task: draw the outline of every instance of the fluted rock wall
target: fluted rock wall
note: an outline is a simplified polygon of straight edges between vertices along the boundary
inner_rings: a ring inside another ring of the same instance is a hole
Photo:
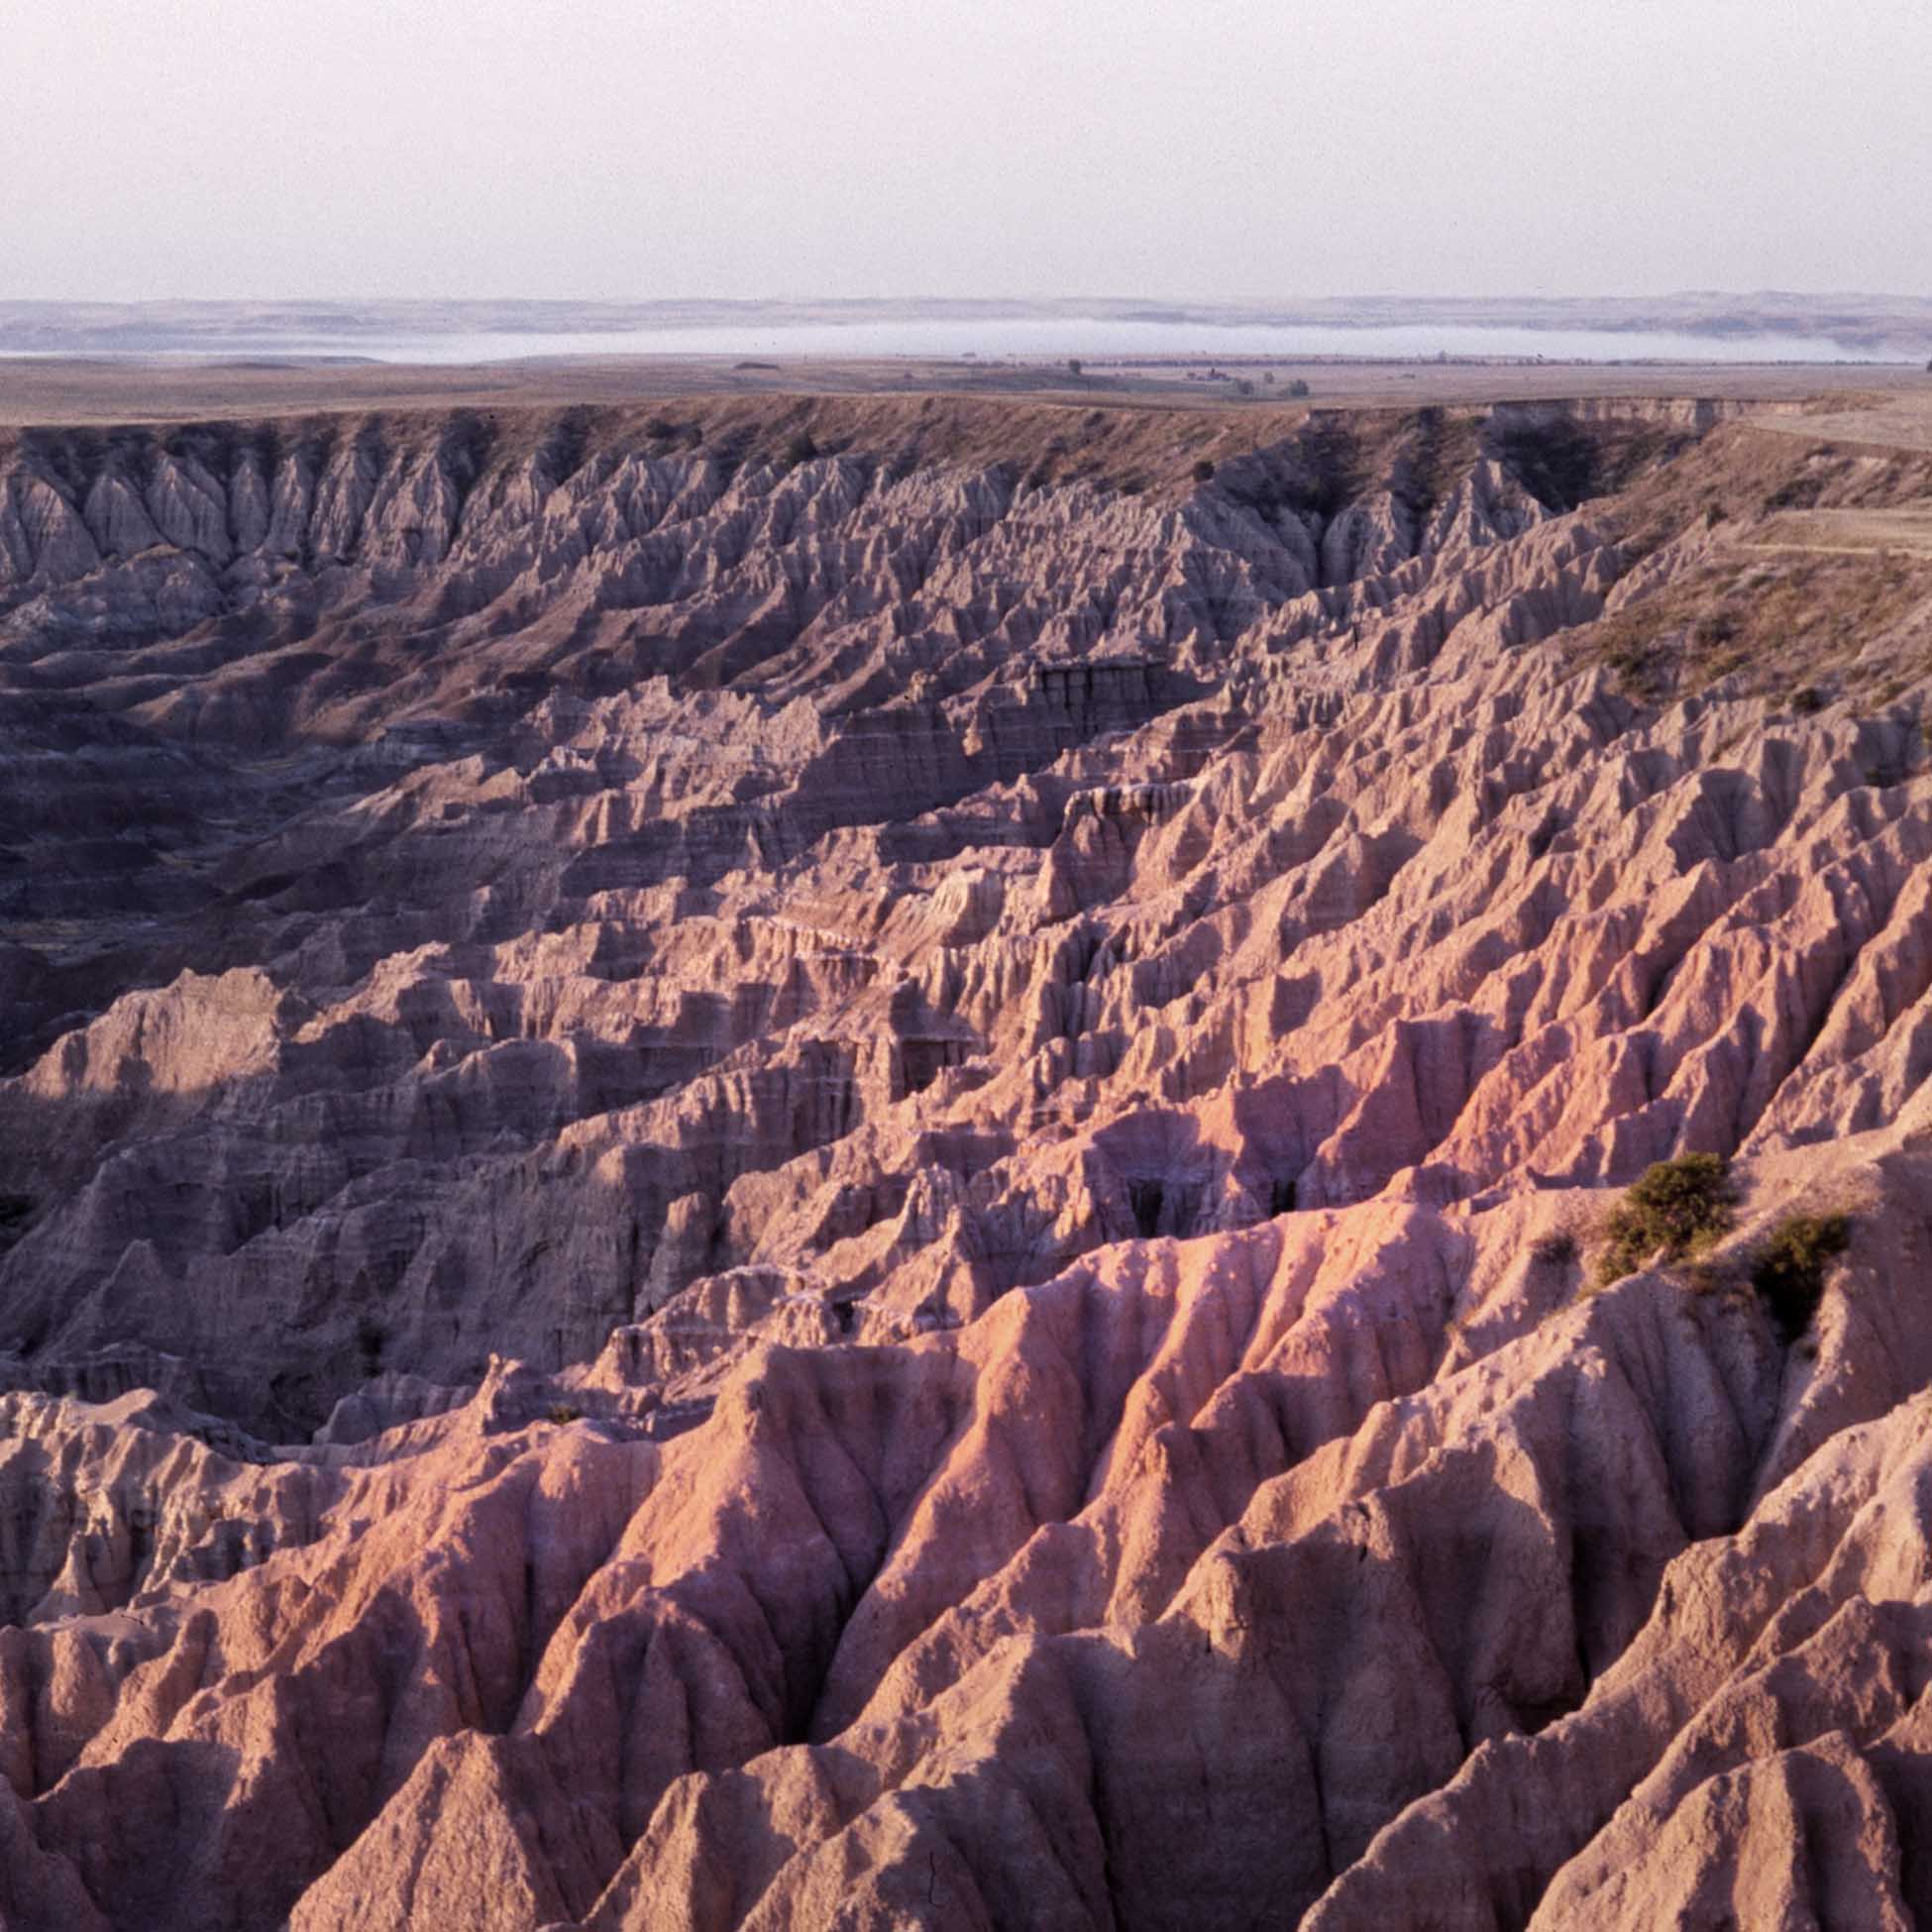
[[[1921,719],[1932,582],[1900,562],[1852,643],[1722,657],[1740,608],[1780,595],[1774,499],[1891,505],[1932,489],[1906,458],[1812,449],[1698,404],[1311,418],[1232,450],[1226,418],[907,401],[24,435],[0,454],[0,740],[7,758],[0,1155],[0,1921],[27,1926],[1316,1925],[1885,1921],[1932,1901],[1918,1711],[1927,1546],[1914,1497],[1932,1356],[1932,794]],[[1699,1275],[1655,1267],[1592,1295],[1595,1218],[1649,1162],[1689,1149],[1734,1160],[1739,1227]],[[1754,1242],[1793,1207],[1850,1214],[1853,1244],[1795,1338],[1744,1286]]]

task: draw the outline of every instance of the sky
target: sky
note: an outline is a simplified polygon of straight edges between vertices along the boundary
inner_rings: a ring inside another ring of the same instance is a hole
[[[7,100],[0,114],[0,299],[1073,295],[1254,299],[1334,293],[1653,294],[1681,289],[1932,292],[1932,12],[1927,0],[0,0]]]

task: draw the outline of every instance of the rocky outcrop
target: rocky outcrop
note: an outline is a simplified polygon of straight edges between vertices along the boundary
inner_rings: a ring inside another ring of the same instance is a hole
[[[1726,664],[1714,610],[1799,607],[1755,539],[1777,491],[1880,504],[1932,488],[1910,462],[1832,458],[1697,406],[1310,417],[1195,480],[1195,451],[1232,419],[905,400],[26,435],[0,454],[0,720],[17,804],[0,838],[10,1037],[0,1129],[0,1918],[26,1926],[1254,1925],[1901,1922],[1932,1899],[1921,1844],[1923,1291],[1932,1243],[1932,798],[1918,697],[1932,578],[1852,596],[1855,653],[1807,653],[1802,704],[1775,655]],[[1690,1150],[1732,1161],[1737,1223],[1713,1252],[1595,1289],[1600,1215],[1649,1163]],[[1797,1323],[1752,1290],[1753,1258],[1791,1213],[1846,1215],[1850,1243]]]

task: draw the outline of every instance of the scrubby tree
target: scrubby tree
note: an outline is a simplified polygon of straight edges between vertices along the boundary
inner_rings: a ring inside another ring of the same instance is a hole
[[[1754,1258],[1751,1282],[1787,1342],[1794,1340],[1808,1327],[1819,1303],[1829,1265],[1850,1245],[1851,1226],[1847,1216],[1836,1213],[1823,1216],[1791,1215],[1777,1225]]]
[[[1726,1159],[1712,1153],[1692,1153],[1653,1165],[1631,1186],[1604,1222],[1605,1248],[1599,1266],[1599,1282],[1606,1286],[1637,1270],[1655,1254],[1671,1262],[1699,1252],[1719,1238],[1730,1227],[1735,1196]]]

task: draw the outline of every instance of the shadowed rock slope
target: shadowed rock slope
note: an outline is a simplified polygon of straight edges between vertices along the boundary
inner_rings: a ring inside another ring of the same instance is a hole
[[[1932,458],[1774,432],[1698,402],[1240,417],[902,399],[20,433],[0,455],[0,1907],[5,1927],[429,1927],[1908,1925],[1932,1906],[1932,560],[1793,545],[1801,512],[1903,509],[1932,497]],[[1598,1287],[1601,1214],[1649,1164],[1693,1150],[1731,1161],[1734,1223],[1714,1249]],[[1848,1216],[1850,1238],[1795,1315],[1753,1291],[1754,1263],[1792,1214]]]

